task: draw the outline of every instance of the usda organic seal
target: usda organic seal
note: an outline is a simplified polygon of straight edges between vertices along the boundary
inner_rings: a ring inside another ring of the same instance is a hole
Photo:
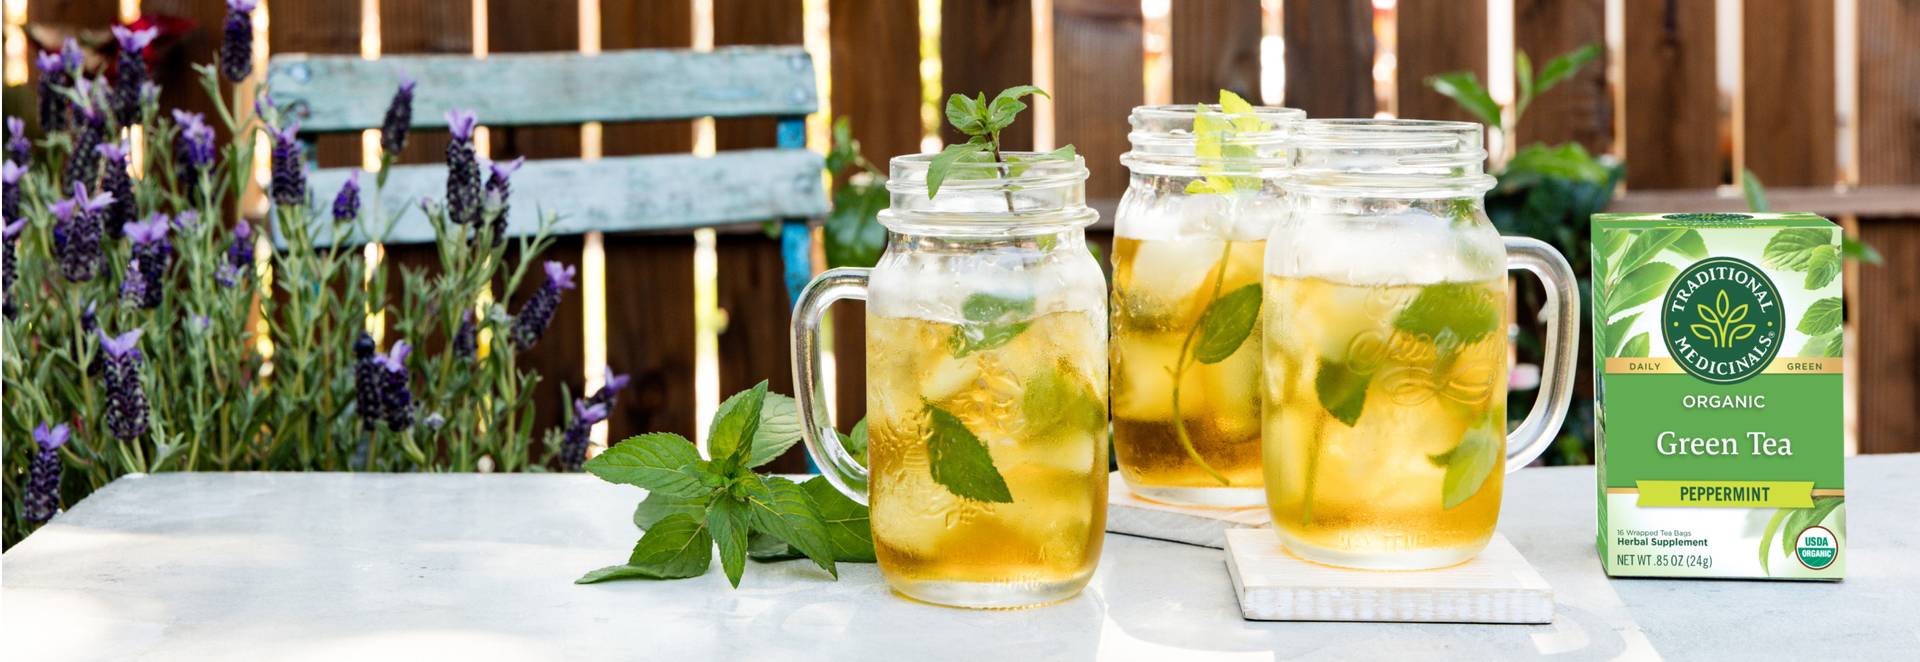
[[[1822,526],[1813,526],[1805,529],[1800,533],[1795,546],[1795,558],[1807,568],[1815,570],[1823,569],[1831,565],[1837,557],[1838,550],[1837,541],[1833,532]]]
[[[1763,371],[1780,351],[1785,315],[1776,286],[1761,270],[1749,262],[1731,257],[1713,257],[1696,262],[1681,273],[1670,286],[1663,301],[1662,332],[1670,355],[1686,373],[1709,383],[1730,384],[1744,381]]]

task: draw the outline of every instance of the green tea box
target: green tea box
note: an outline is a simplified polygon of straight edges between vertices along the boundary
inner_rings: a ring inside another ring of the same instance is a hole
[[[1598,552],[1609,576],[1839,580],[1845,568],[1841,233],[1835,223],[1809,213],[1595,214],[1592,225],[1592,288],[1598,491]]]

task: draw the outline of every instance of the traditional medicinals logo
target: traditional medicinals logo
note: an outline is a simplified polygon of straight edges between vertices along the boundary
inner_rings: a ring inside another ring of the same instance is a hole
[[[1673,281],[1664,298],[1662,329],[1668,352],[1684,371],[1704,381],[1720,384],[1738,383],[1762,372],[1778,353],[1784,329],[1784,314],[1776,286],[1765,274],[1751,263],[1731,257],[1712,257],[1692,264]]]

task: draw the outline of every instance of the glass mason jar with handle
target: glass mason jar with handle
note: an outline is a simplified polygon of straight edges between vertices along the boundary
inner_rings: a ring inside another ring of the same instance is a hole
[[[1120,157],[1132,178],[1116,214],[1111,307],[1114,447],[1120,472],[1132,492],[1159,501],[1196,505],[1245,507],[1261,505],[1260,346],[1257,318],[1266,237],[1273,223],[1285,213],[1281,179],[1286,128],[1305,114],[1296,109],[1243,106],[1225,94],[1231,107],[1208,105],[1169,105],[1136,107],[1130,115],[1132,150]],[[1245,319],[1235,326],[1230,311]]]
[[[1503,474],[1527,465],[1552,443],[1569,406],[1579,322],[1574,274],[1561,254],[1537,239],[1499,236],[1485,214],[1482,199],[1495,180],[1482,172],[1486,154],[1479,124],[1404,120],[1305,120],[1289,141],[1291,213],[1269,234],[1266,259],[1263,414],[1266,487],[1276,533],[1293,553],[1319,563],[1373,569],[1427,569],[1457,564],[1475,556],[1491,538],[1499,515]],[[1527,269],[1545,282],[1547,298],[1543,386],[1528,416],[1509,434],[1506,407],[1509,363],[1508,270]]]
[[[937,604],[981,608],[1019,607],[1056,601],[1076,595],[1090,579],[1101,550],[1107,501],[1107,318],[1104,275],[1085,244],[1084,229],[1098,215],[1084,205],[1085,163],[1009,152],[1017,164],[957,163],[932,198],[926,180],[932,155],[900,156],[890,163],[891,207],[879,214],[890,235],[884,254],[873,269],[840,268],[823,273],[804,289],[792,322],[795,379],[807,448],[830,482],[856,501],[868,504],[879,569],[894,591]],[[866,299],[867,455],[857,458],[819,413],[819,322],[830,303],[843,298]]]

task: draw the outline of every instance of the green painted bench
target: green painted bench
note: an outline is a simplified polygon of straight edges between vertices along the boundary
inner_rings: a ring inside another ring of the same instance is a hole
[[[776,117],[777,148],[722,151],[708,158],[684,154],[528,161],[514,177],[515,200],[506,225],[509,236],[532,234],[544,212],[558,213],[557,235],[599,232],[664,232],[779,220],[784,278],[791,298],[811,277],[808,220],[828,212],[820,156],[805,149],[805,116],[818,108],[812,59],[801,47],[727,47],[710,51],[668,50],[609,51],[593,55],[573,53],[498,54],[482,58],[459,55],[401,55],[369,60],[355,56],[294,54],[273,56],[266,79],[276,103],[300,119],[302,138],[379,128],[393,90],[404,76],[417,81],[413,115],[415,128],[445,128],[445,113],[453,108],[473,109],[483,125],[498,127],[690,119],[704,117]],[[392,202],[444,196],[445,167],[436,164],[394,166],[383,195]],[[433,242],[434,235],[425,217],[408,212],[382,240],[394,244]],[[311,190],[330,196],[355,168],[320,169],[311,176]],[[365,243],[370,237],[354,236],[346,240]]]

